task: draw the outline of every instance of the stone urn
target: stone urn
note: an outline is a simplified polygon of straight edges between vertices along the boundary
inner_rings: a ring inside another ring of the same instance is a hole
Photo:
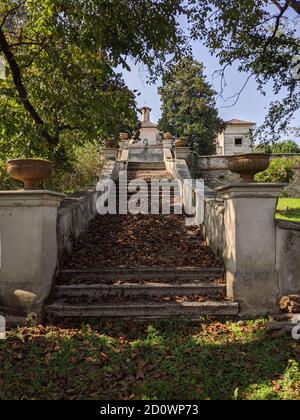
[[[108,148],[118,148],[118,144],[114,138],[109,138],[105,140],[105,147]]]
[[[187,139],[182,137],[183,138],[180,138],[175,141],[175,145],[177,148],[186,147],[188,146],[188,141]]]
[[[120,133],[119,134],[119,139],[121,142],[126,141],[127,141],[129,137],[127,133],[123,132],[122,132]]]
[[[173,138],[172,134],[170,132],[167,132],[163,133],[163,140],[168,141],[172,140]]]
[[[34,190],[38,189],[38,185],[43,181],[47,179],[52,176],[53,170],[53,166],[52,162],[46,160],[38,159],[15,159],[7,162],[7,171],[12,178],[23,182],[24,186],[24,190]]]
[[[268,154],[260,153],[252,153],[248,154],[239,154],[228,158],[228,167],[231,172],[239,174],[241,178],[241,182],[251,183],[255,182],[255,175],[268,169],[270,162],[270,157]]]

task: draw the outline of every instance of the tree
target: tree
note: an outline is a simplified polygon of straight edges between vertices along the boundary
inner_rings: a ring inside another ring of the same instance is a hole
[[[154,72],[154,65],[160,66],[168,54],[179,54],[184,38],[173,17],[180,11],[180,0],[165,0],[160,2],[147,0],[62,0],[2,0],[0,6],[0,54],[4,55],[9,68],[8,79],[0,84],[0,112],[1,154],[20,153],[20,147],[27,149],[26,154],[32,153],[37,154],[62,153],[68,141],[83,142],[118,133],[121,127],[134,127],[137,122],[135,96],[125,85],[120,75],[113,70],[119,65],[128,68],[127,58],[131,57],[136,61],[142,62]]]
[[[204,73],[204,65],[196,61],[190,56],[180,60],[177,64],[164,74],[163,80],[163,84],[159,91],[162,101],[162,118],[159,124],[161,130],[171,132],[179,137],[187,137],[193,150],[199,154],[211,154],[215,152],[215,141],[218,131],[223,125],[216,109],[215,96],[215,92],[206,80]]]
[[[120,78],[113,70],[120,65],[127,69],[129,60],[145,64],[149,69],[151,79],[159,76],[168,61],[176,62],[184,54],[189,52],[187,36],[182,32],[178,17],[187,17],[191,37],[204,43],[212,53],[218,56],[223,67],[221,71],[221,92],[227,68],[235,62],[239,62],[239,71],[245,71],[257,80],[262,91],[268,82],[274,82],[274,93],[287,90],[287,97],[281,102],[274,102],[264,125],[258,133],[262,139],[278,140],[286,129],[295,111],[300,108],[299,79],[291,74],[293,58],[299,54],[300,41],[297,32],[297,23],[300,17],[299,2],[291,0],[223,0],[159,0],[0,0],[0,54],[4,56],[9,66],[8,80],[0,86],[1,137],[8,148],[8,141],[17,144],[22,140],[32,150],[32,141],[41,152],[45,149],[55,150],[62,145],[67,137],[74,139],[95,139],[116,132],[123,118],[126,126],[134,125],[135,113],[134,95],[125,87]],[[242,91],[233,97],[233,103],[240,97]]]
[[[300,47],[299,33],[300,11],[300,2],[291,0],[223,0],[203,0],[199,1],[192,1],[189,18],[192,28],[192,37],[206,45],[212,53],[217,55],[223,68],[219,72],[221,79],[221,93],[226,82],[226,69],[236,63],[240,72],[245,71],[248,76],[242,89],[232,97],[232,104],[237,103],[249,79],[255,77],[260,89],[264,94],[264,86],[269,83],[273,83],[274,94],[287,91],[286,97],[281,101],[275,101],[271,104],[269,112],[263,125],[256,133],[256,137],[260,139],[261,143],[266,143],[278,141],[286,130],[294,114],[300,107],[300,94],[299,89],[300,77],[298,64],[298,72],[292,71],[296,64],[295,57],[299,55]]]
[[[262,151],[266,153],[281,154],[299,154],[300,152],[300,148],[296,142],[292,140],[289,140],[280,142],[277,143],[272,145],[268,145],[258,146],[257,149],[258,151]]]

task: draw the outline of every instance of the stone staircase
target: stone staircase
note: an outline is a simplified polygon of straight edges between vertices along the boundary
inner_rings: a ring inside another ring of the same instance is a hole
[[[225,300],[226,292],[226,287],[223,281],[223,271],[219,269],[200,269],[188,267],[176,268],[166,268],[158,267],[125,269],[116,267],[111,269],[103,269],[98,271],[90,270],[65,270],[61,273],[60,282],[56,285],[54,293],[54,302],[47,307],[48,318],[52,320],[71,317],[85,318],[83,317],[151,319],[171,318],[181,316],[196,320],[203,316],[226,317],[235,317],[238,313],[238,305]]]
[[[131,216],[107,216],[107,219],[100,218],[91,227],[85,238],[79,244],[70,262],[61,272],[52,295],[52,299],[46,309],[47,318],[51,322],[71,321],[92,318],[119,318],[141,320],[147,320],[184,317],[194,320],[207,316],[219,318],[235,318],[238,314],[238,304],[226,300],[226,286],[224,280],[224,271],[219,261],[215,259],[207,245],[203,244],[200,237],[185,232],[184,218],[173,215],[168,216],[160,214],[156,216],[150,215]],[[184,265],[185,259],[180,259],[183,255],[174,256],[171,251],[176,237],[166,235],[166,247],[162,240],[161,229],[164,229],[165,217],[171,230],[181,229],[183,233],[177,232],[178,238],[182,235],[186,235],[186,239],[180,247],[178,253],[191,253],[186,255],[187,261],[195,265]],[[131,222],[130,232],[135,229],[134,234],[126,240],[125,248],[115,248],[115,239],[120,237],[122,230],[126,230]],[[145,173],[140,173],[130,167],[128,182],[137,177],[145,178]],[[103,241],[94,247],[89,244],[94,235],[98,238],[104,236]],[[134,258],[123,265],[125,259],[121,259],[125,249]],[[161,168],[155,172],[151,169],[151,177],[161,178]],[[195,262],[193,256],[194,249],[199,250],[201,247],[201,255]],[[103,252],[107,251],[106,246],[111,252],[107,259],[103,259]],[[138,235],[143,238],[140,245],[136,246]],[[148,253],[154,259],[148,264]],[[82,251],[86,246],[85,256],[81,257]],[[161,204],[164,197],[160,194],[159,199]],[[169,174],[164,174],[166,178],[172,179]],[[115,264],[119,259],[119,255],[121,263]],[[149,199],[148,193],[144,199]],[[205,262],[201,261],[202,254]],[[163,261],[161,266],[157,262]],[[97,254],[91,259],[93,253]]]

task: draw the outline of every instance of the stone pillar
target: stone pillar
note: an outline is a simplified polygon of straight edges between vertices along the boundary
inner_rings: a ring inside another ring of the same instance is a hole
[[[173,146],[173,139],[163,139],[163,146],[165,150],[171,150]]]
[[[129,139],[127,140],[123,140],[119,142],[119,146],[121,150],[128,150],[129,146],[130,139],[129,141]]]
[[[32,312],[40,315],[44,301],[49,295],[51,289],[57,263],[57,236],[56,232],[57,218],[57,208],[65,195],[48,191],[0,191],[0,304],[1,310],[8,314],[25,316]]]
[[[103,151],[103,153],[105,160],[117,160],[118,154],[118,153],[120,149],[116,148],[104,148]]]
[[[176,147],[175,153],[176,159],[181,160],[187,160],[190,153],[190,148],[188,147]]]
[[[275,215],[277,200],[285,184],[257,184],[235,183],[217,189],[218,194],[224,199],[225,209],[224,216],[225,242],[224,257],[226,272],[227,291],[230,299],[240,304],[241,315],[247,316],[264,315],[276,310],[279,293],[279,277],[276,267],[276,232]]]

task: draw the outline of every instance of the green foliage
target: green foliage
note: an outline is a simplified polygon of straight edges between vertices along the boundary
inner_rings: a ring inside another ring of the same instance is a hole
[[[184,38],[173,17],[179,12],[180,0],[167,0],[160,2],[145,0],[58,0],[2,0],[0,6],[0,51],[6,58],[9,68],[7,81],[0,81],[0,135],[2,160],[16,156],[35,156],[54,157],[56,161],[67,155],[64,150],[70,148],[74,142],[80,145],[84,143],[101,139],[111,135],[118,136],[118,132],[125,129],[130,132],[135,128],[137,122],[135,92],[131,92],[114,69],[120,65],[128,69],[127,59],[133,59],[146,65],[155,74],[154,67],[161,66],[168,54],[178,55],[184,42]]]
[[[63,160],[59,159],[58,156],[54,166],[54,173],[52,178],[44,182],[44,188],[47,189],[67,193],[71,193],[82,189],[90,185],[95,185],[102,168],[103,164],[100,145],[96,143],[87,143],[83,146],[79,146],[75,143],[70,145],[69,149],[63,154]],[[22,187],[21,183],[11,179],[7,173],[6,168],[6,162],[0,159],[0,190],[18,189]]]
[[[256,147],[257,151],[266,152],[264,153],[273,154],[296,154],[300,153],[300,148],[298,144],[294,141],[290,140],[286,141],[282,141],[272,145],[263,145]]]
[[[270,183],[274,183],[278,182],[289,183],[293,179],[294,173],[294,168],[300,164],[300,158],[296,157],[292,158],[280,158],[271,160],[269,168],[264,172],[256,175],[256,181],[263,183],[265,182]]]
[[[158,78],[166,60],[176,62],[181,56],[190,51],[177,17],[187,18],[191,37],[204,43],[219,59],[223,68],[220,74],[224,83],[226,67],[237,61],[239,71],[245,71],[256,78],[261,91],[268,82],[273,82],[275,94],[284,89],[288,94],[282,103],[274,102],[262,131],[258,133],[266,142],[278,140],[281,131],[286,129],[293,114],[300,106],[299,82],[291,77],[291,63],[293,56],[298,55],[300,43],[297,33],[297,21],[292,22],[293,12],[299,21],[299,6],[296,1],[290,0],[284,8],[274,0],[271,8],[267,0],[231,1],[206,0],[185,2],[181,0],[42,0],[2,0],[0,6],[0,53],[5,55],[8,62],[8,80],[0,82],[0,129],[1,145],[5,148],[12,142],[18,155],[23,154],[23,142],[27,147],[27,153],[44,154],[44,149],[51,148],[51,154],[68,132],[80,142],[102,138],[127,128],[132,131],[136,123],[135,96],[124,84],[121,77],[112,70],[119,66],[128,69],[130,60],[144,64],[149,68],[151,78]],[[203,149],[211,149],[210,140],[201,132]],[[191,130],[199,130],[199,126],[191,126]]]
[[[65,193],[69,193],[77,191],[89,186],[95,187],[103,166],[103,160],[101,152],[101,149],[98,144],[91,144],[89,143],[82,146],[74,146],[72,149],[72,157],[70,152],[70,155],[68,159],[69,164],[63,166],[57,165],[53,178],[52,178],[44,183],[44,188],[56,191],[61,191]]]
[[[213,154],[215,151],[215,141],[218,131],[222,126],[222,122],[218,116],[218,112],[216,108],[215,93],[210,84],[208,83],[204,74],[204,65],[196,61],[190,56],[188,56],[177,63],[177,64],[164,74],[162,87],[159,90],[162,100],[162,118],[159,124],[161,131],[169,131],[179,137],[184,137],[188,138],[192,150],[199,154]]]
[[[226,69],[234,64],[238,66],[238,71],[246,73],[245,86],[232,97],[232,104],[236,104],[251,77],[256,79],[260,90],[264,94],[264,87],[271,82],[275,94],[281,93],[286,95],[282,101],[276,101],[272,103],[263,125],[256,133],[256,138],[265,144],[280,140],[282,133],[286,131],[294,114],[300,107],[300,98],[299,81],[292,77],[292,59],[299,54],[300,46],[299,30],[300,16],[300,4],[295,0],[284,2],[264,0],[228,0],[224,1],[214,0],[203,0],[199,2],[193,0],[190,18],[193,38],[206,45],[212,53],[218,55],[222,68],[219,73],[221,78],[221,94],[226,86]]]
[[[276,218],[279,219],[296,222],[300,223],[300,199],[292,198],[280,198],[278,204],[277,209]]]
[[[293,179],[294,173],[293,169],[298,162],[300,162],[299,158],[281,158],[277,159],[272,159],[269,168],[264,172],[256,175],[256,181],[262,183],[275,183],[279,182],[288,183]]]

